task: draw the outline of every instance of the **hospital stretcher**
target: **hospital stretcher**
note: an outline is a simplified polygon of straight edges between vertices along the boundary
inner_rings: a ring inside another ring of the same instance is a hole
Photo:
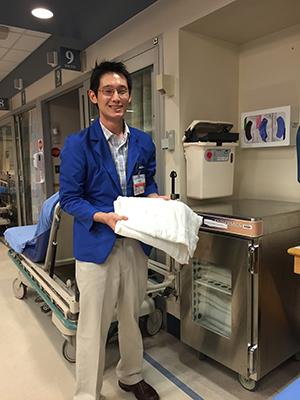
[[[65,339],[62,348],[63,355],[69,362],[75,362],[74,358],[69,356],[69,350],[72,354],[76,345],[77,322],[79,313],[79,295],[75,280],[75,261],[73,256],[72,237],[72,230],[73,218],[64,212],[57,203],[54,208],[52,221],[50,230],[44,232],[36,238],[35,243],[27,245],[21,253],[10,247],[8,254],[18,269],[18,276],[13,282],[13,290],[16,297],[21,300],[26,295],[27,287],[35,289],[40,299],[45,304],[41,307],[43,312],[52,311],[52,321]],[[162,313],[156,306],[155,297],[170,288],[174,289],[176,272],[174,268],[168,268],[163,264],[149,259],[147,269],[164,280],[160,283],[148,277],[147,292],[141,307],[140,317],[147,317],[146,326],[147,332],[152,335],[158,332],[162,323]],[[115,334],[117,322],[116,309],[108,337],[108,341]],[[17,228],[22,228],[22,235],[26,227],[13,228],[15,233]],[[9,235],[6,235],[6,241],[9,246]]]

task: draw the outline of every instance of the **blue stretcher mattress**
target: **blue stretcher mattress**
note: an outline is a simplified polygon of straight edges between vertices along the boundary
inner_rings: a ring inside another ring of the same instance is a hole
[[[23,254],[34,262],[41,262],[45,260],[48,244],[53,215],[55,207],[59,200],[59,193],[57,192],[44,202],[38,224],[25,226],[13,227],[9,228],[4,232],[4,236],[11,248],[17,252]]]

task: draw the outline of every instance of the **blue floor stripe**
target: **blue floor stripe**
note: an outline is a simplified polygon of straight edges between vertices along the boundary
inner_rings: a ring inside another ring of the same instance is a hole
[[[171,373],[167,370],[160,364],[157,362],[150,356],[144,352],[144,359],[160,372],[174,384],[190,397],[194,400],[204,400],[203,398],[196,393]]]
[[[300,383],[300,378],[298,378],[291,384],[280,393],[272,399],[275,400],[286,400],[299,399]]]

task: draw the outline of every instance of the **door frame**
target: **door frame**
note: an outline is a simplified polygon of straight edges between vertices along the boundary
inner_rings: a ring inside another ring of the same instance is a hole
[[[155,180],[157,182],[160,194],[165,194],[165,159],[164,152],[161,147],[161,139],[163,138],[164,126],[164,102],[162,96],[156,89],[156,76],[163,72],[163,50],[162,46],[163,42],[162,34],[156,37],[131,50],[116,58],[115,60],[118,61],[124,62],[130,73],[132,73],[152,65],[153,67],[152,78],[152,108],[154,115],[154,127],[156,151],[156,160],[157,168]]]
[[[160,35],[127,52],[113,59],[113,61],[119,61],[125,63],[130,73],[134,72],[153,65],[152,94],[152,109],[154,113],[154,125],[156,152],[157,173],[155,178],[161,194],[165,194],[165,158],[164,153],[161,147],[161,140],[163,137],[165,123],[164,118],[164,102],[162,96],[156,89],[156,76],[163,72],[163,51],[162,44],[163,42],[162,35]],[[88,94],[90,82],[89,82],[91,71],[87,73],[80,89],[80,103],[81,121],[84,121],[84,125],[82,125],[82,129],[89,126],[89,101]]]
[[[11,130],[13,146],[13,152],[14,166],[15,178],[16,196],[17,208],[18,220],[19,226],[22,219],[21,203],[20,199],[19,180],[19,175],[17,159],[16,139],[15,130],[15,119],[13,115],[5,115],[0,121],[0,127],[11,124]]]

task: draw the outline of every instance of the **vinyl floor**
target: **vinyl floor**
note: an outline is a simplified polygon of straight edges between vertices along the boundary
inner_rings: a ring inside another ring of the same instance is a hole
[[[34,302],[38,294],[30,288],[25,298],[20,300],[15,297],[12,288],[12,282],[17,276],[17,268],[7,254],[7,248],[0,242],[0,400],[72,400],[75,383],[75,364],[69,362],[62,356],[62,346],[64,339],[61,333],[52,322],[51,313],[45,314],[41,312],[39,303]],[[271,400],[300,377],[300,363],[290,359],[285,362],[259,381],[258,389],[254,392],[246,391],[238,381],[236,373],[209,358],[201,362],[196,351],[162,329],[154,336],[144,337],[144,379],[154,386],[160,395],[160,400]],[[117,340],[108,343],[107,350],[103,393],[108,400],[134,400],[134,396],[121,390],[117,384],[115,369],[119,357]],[[291,398],[300,399],[298,392]]]

